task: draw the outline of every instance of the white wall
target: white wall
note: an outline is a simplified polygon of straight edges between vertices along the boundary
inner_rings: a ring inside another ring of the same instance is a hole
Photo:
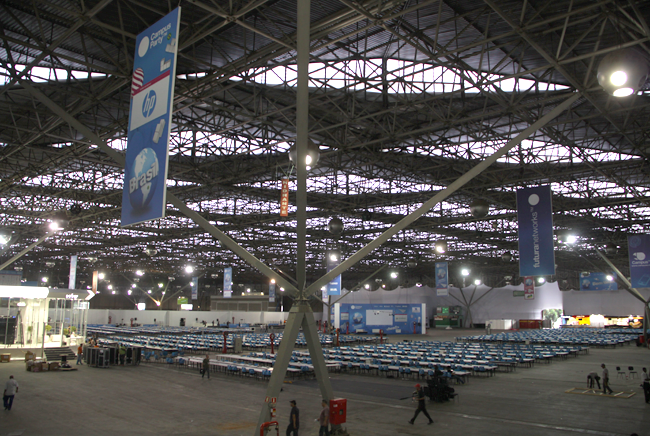
[[[225,324],[227,320],[232,323],[233,316],[236,323],[242,322],[247,324],[266,323],[264,324],[273,323],[277,324],[285,322],[289,312],[250,312],[228,311],[181,311],[147,310],[143,311],[133,310],[90,309],[88,316],[88,324],[108,324],[110,319],[110,324],[123,323],[129,325],[131,318],[137,318],[136,324],[156,324],[166,326],[179,326],[181,317],[186,319],[186,326],[200,326],[202,321],[206,321],[210,325],[218,319],[220,323]]]
[[[567,291],[562,293],[564,305],[565,314],[570,315],[582,315],[601,314],[607,316],[613,316],[644,315],[644,304],[625,290],[619,290],[617,291]],[[650,289],[639,289],[639,291],[647,301],[650,295]]]

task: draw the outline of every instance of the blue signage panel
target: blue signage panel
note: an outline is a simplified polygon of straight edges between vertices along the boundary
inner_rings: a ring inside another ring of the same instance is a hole
[[[617,291],[618,289],[617,283],[614,279],[613,274],[598,272],[593,272],[581,275],[580,280],[580,291]]]
[[[633,288],[646,288],[650,287],[650,235],[642,234],[638,235],[628,235],[628,249],[631,279],[631,284]]]
[[[332,281],[328,283],[327,288],[327,295],[341,295],[341,274],[340,276],[335,277]],[[330,271],[340,264],[340,255],[336,252],[329,252],[327,255],[327,272]]]
[[[553,237],[553,224],[551,194],[551,189],[549,185],[538,187],[521,189],[517,190],[517,199],[519,242],[519,258],[520,276],[538,276],[555,274],[554,244]]]
[[[416,333],[421,333],[423,319],[422,308],[422,304],[341,304],[340,309],[340,327],[342,332],[357,333],[378,333],[380,329],[386,334],[413,334],[415,329]]]
[[[180,16],[180,7],[179,7],[137,36],[131,91],[131,98],[122,205],[121,225],[125,226],[164,217],[166,206],[166,182],[168,167],[168,144],[170,133]]]
[[[276,291],[276,287],[275,283],[271,283],[270,285],[269,283],[269,302],[275,302]]]
[[[224,268],[223,291],[223,297],[226,298],[231,298],[232,294],[232,268],[230,267],[226,267],[228,268]]]

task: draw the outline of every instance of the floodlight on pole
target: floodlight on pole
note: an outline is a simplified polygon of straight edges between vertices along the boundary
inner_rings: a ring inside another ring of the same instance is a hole
[[[644,85],[650,72],[650,63],[647,57],[643,53],[636,49],[632,48],[625,48],[607,54],[601,61],[598,68],[597,77],[599,83],[604,90],[615,97],[625,97],[637,93]]]
[[[447,249],[447,242],[443,240],[444,241],[437,241],[435,244],[435,249],[436,253],[441,254],[442,254],[446,253]]]
[[[313,141],[309,140],[307,148],[307,153],[305,158],[305,162],[307,169],[309,169],[317,164],[320,157],[320,153],[319,148]],[[298,152],[296,142],[294,142],[289,151],[289,159],[296,165]]]
[[[192,265],[189,265],[185,266],[185,272],[189,274],[193,273],[194,271],[194,267]]]

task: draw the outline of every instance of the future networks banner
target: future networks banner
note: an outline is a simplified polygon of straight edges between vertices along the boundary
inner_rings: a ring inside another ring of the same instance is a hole
[[[166,182],[168,166],[168,144],[170,132],[172,106],[174,94],[174,85],[180,16],[180,8],[179,7],[137,36],[132,82],[128,140],[126,155],[121,224],[125,226],[164,217],[166,205]]]
[[[517,190],[517,204],[518,212],[520,269],[519,275],[523,277],[529,276],[555,275],[552,207],[550,186],[533,187]]]
[[[435,273],[437,296],[448,296],[448,262],[435,262]]]
[[[638,235],[632,235],[628,236],[628,249],[630,269],[632,288],[646,288],[650,287],[650,235],[640,234]]]

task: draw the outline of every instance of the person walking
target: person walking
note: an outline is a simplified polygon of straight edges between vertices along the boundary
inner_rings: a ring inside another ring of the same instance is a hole
[[[202,372],[202,379],[206,374],[206,372],[209,380],[210,378],[210,373],[209,368],[210,360],[209,355],[205,355],[207,356],[203,359],[202,365],[202,369],[201,374]]]
[[[429,420],[428,425],[433,424],[434,422],[428,413],[426,409],[426,398],[423,390],[420,384],[415,384],[416,390],[414,393],[414,397],[418,402],[417,408],[413,417],[409,422],[413,426],[415,420],[421,411]]]
[[[609,387],[609,370],[607,369],[605,363],[601,364],[602,371],[603,389],[603,393],[606,394],[612,394],[613,390]]]
[[[644,391],[645,401],[646,403],[650,403],[650,376],[648,373],[646,367],[642,368],[642,379],[643,383],[642,386]]]
[[[126,346],[125,348],[124,344],[120,344],[119,349],[119,357],[120,365],[123,366],[125,365],[126,353]]]
[[[290,416],[289,418],[290,422],[286,430],[286,436],[290,436],[293,432],[293,436],[298,436],[299,424],[299,410],[296,406],[296,401],[291,399],[290,403],[291,407]]]
[[[328,406],[328,402],[326,400],[322,400],[321,404],[323,408],[321,411],[319,418],[320,429],[319,430],[319,436],[330,436],[329,429],[329,420],[330,410]]]
[[[78,347],[77,351],[78,351],[77,355],[77,359],[76,364],[79,365],[83,365],[82,359],[83,355],[83,344],[80,344]]]
[[[18,391],[19,386],[13,375],[11,375],[5,386],[3,395],[3,399],[4,409],[8,411],[11,410],[13,402],[15,395]]]

